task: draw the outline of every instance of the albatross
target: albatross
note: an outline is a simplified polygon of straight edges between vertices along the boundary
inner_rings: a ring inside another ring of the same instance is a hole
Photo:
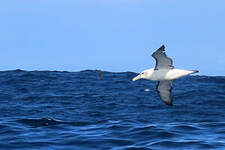
[[[172,90],[172,86],[173,80],[198,72],[197,70],[190,70],[176,69],[174,68],[172,59],[167,56],[165,52],[165,46],[163,45],[153,53],[152,56],[156,61],[156,64],[154,68],[145,70],[141,72],[138,76],[135,77],[131,80],[135,81],[139,79],[145,79],[154,81],[158,81],[158,83],[156,89],[160,97],[166,104],[171,106],[173,105],[171,92]]]

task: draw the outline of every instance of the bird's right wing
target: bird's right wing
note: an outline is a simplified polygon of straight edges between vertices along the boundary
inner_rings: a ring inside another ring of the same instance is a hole
[[[165,46],[163,45],[153,53],[152,56],[156,61],[155,70],[162,69],[172,69],[174,68],[172,59],[167,56],[165,52]]]
[[[164,81],[159,81],[157,86],[156,88],[159,95],[162,100],[168,105],[172,106],[172,98],[171,94],[172,86],[172,80],[162,80]]]

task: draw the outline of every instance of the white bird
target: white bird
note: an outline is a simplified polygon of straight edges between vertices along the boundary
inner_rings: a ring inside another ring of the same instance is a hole
[[[154,81],[158,81],[157,87],[156,88],[159,95],[162,100],[168,105],[172,106],[172,95],[171,97],[172,84],[173,80],[186,76],[190,74],[196,73],[199,71],[195,70],[188,70],[176,69],[174,68],[172,59],[167,56],[165,52],[165,46],[163,45],[153,53],[152,56],[156,61],[156,64],[154,68],[145,70],[141,72],[138,76],[135,77],[131,80],[135,81],[139,79],[145,79]]]

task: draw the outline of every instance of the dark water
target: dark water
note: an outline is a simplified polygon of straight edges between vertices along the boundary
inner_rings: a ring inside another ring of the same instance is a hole
[[[131,79],[137,74],[129,72],[119,73],[103,72],[100,74],[96,71],[89,70],[78,72],[57,72],[39,71],[29,72],[18,70],[13,71],[0,71],[0,149],[19,149],[23,150],[38,149],[48,149],[52,150],[59,149],[74,150],[93,149],[106,150],[110,149],[115,150],[146,150],[151,149],[155,150],[168,149],[188,149],[225,149],[225,77],[191,76],[176,80],[174,83],[173,93],[174,97],[174,107],[166,106],[159,98],[155,89],[156,83],[143,80],[132,82]]]

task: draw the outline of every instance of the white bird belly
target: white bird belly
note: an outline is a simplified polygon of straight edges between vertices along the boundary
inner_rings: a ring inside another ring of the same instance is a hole
[[[155,70],[152,75],[151,78],[151,80],[155,81],[166,80],[172,80],[188,75],[194,72],[194,71],[185,70],[177,69],[161,69],[159,70]]]

